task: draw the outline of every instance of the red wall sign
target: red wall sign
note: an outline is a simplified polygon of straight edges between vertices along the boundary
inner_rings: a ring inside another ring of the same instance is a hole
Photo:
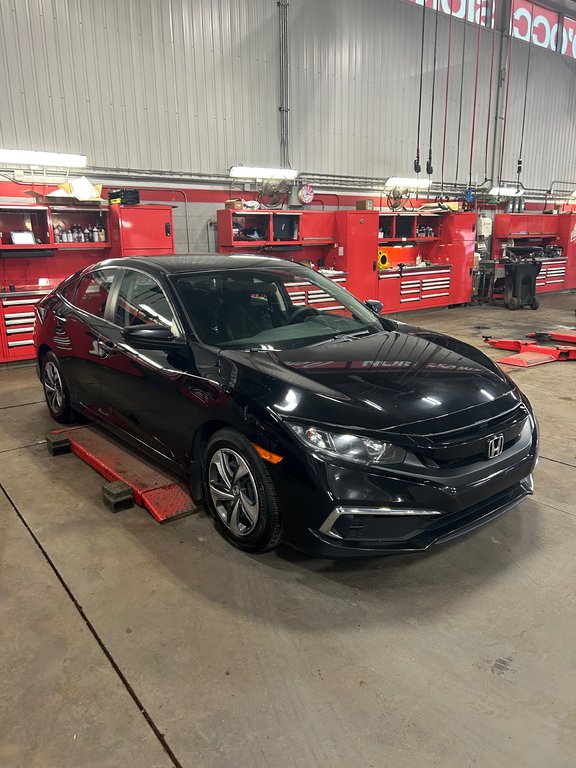
[[[532,3],[528,0],[513,0],[512,7],[511,30],[514,37],[527,42],[531,42],[540,47],[555,51],[557,47],[559,15],[548,9]]]
[[[428,8],[436,10],[437,6],[439,11],[447,15],[451,15],[455,18],[486,26],[494,26],[495,9],[497,0],[460,0],[412,0],[410,1],[420,6],[424,5]],[[488,9],[492,7],[492,19],[487,22]]]
[[[570,57],[576,59],[576,21],[567,17],[564,17],[564,23],[562,39],[561,53]]]

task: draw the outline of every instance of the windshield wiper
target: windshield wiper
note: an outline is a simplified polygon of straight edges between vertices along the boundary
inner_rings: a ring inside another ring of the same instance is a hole
[[[372,335],[368,329],[357,332],[345,333],[336,334],[328,339],[319,342],[308,346],[319,346],[331,343],[344,341],[345,342],[352,341],[358,338],[363,337],[368,335]]]
[[[275,352],[280,351],[279,349],[274,347],[271,345],[263,345],[256,347],[250,347],[245,350],[251,353],[256,352]]]

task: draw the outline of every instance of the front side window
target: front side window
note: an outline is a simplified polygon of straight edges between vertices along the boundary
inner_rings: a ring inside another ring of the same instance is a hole
[[[96,270],[81,278],[75,295],[74,304],[80,309],[90,314],[100,318],[104,317],[107,302],[115,271],[109,269],[107,270]]]
[[[152,278],[142,273],[134,271],[127,271],[122,278],[114,315],[115,323],[122,327],[152,324],[173,327],[173,314],[166,296],[159,284]]]
[[[183,275],[175,279],[175,284],[192,325],[201,340],[219,347],[232,349],[259,348],[293,348],[323,341],[342,334],[364,335],[382,330],[382,326],[368,308],[332,281],[307,269],[285,270],[280,267],[266,270],[250,269]]]

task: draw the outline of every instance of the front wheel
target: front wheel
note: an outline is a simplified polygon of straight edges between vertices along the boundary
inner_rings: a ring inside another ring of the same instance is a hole
[[[48,408],[53,419],[60,423],[69,423],[74,421],[74,413],[70,404],[70,397],[68,388],[60,367],[58,359],[52,352],[48,352],[42,360],[42,383],[45,397]]]
[[[223,536],[240,549],[256,553],[274,548],[281,540],[281,526],[277,493],[265,463],[260,458],[249,441],[235,430],[223,429],[214,434],[208,444],[203,461],[205,497],[218,529]]]

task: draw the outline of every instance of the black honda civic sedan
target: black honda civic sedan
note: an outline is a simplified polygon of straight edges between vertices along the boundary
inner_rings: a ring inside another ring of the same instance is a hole
[[[35,337],[39,373],[50,413],[58,422],[69,422],[79,413],[100,422],[134,447],[185,475],[193,497],[206,504],[219,531],[233,544],[252,553],[270,549],[282,541],[309,552],[332,557],[419,551],[475,528],[515,506],[532,491],[532,474],[537,458],[537,429],[530,405],[514,383],[482,352],[456,339],[380,316],[378,302],[361,303],[333,280],[305,266],[283,260],[246,255],[234,256],[144,257],[106,260],[70,277],[38,304]]]

